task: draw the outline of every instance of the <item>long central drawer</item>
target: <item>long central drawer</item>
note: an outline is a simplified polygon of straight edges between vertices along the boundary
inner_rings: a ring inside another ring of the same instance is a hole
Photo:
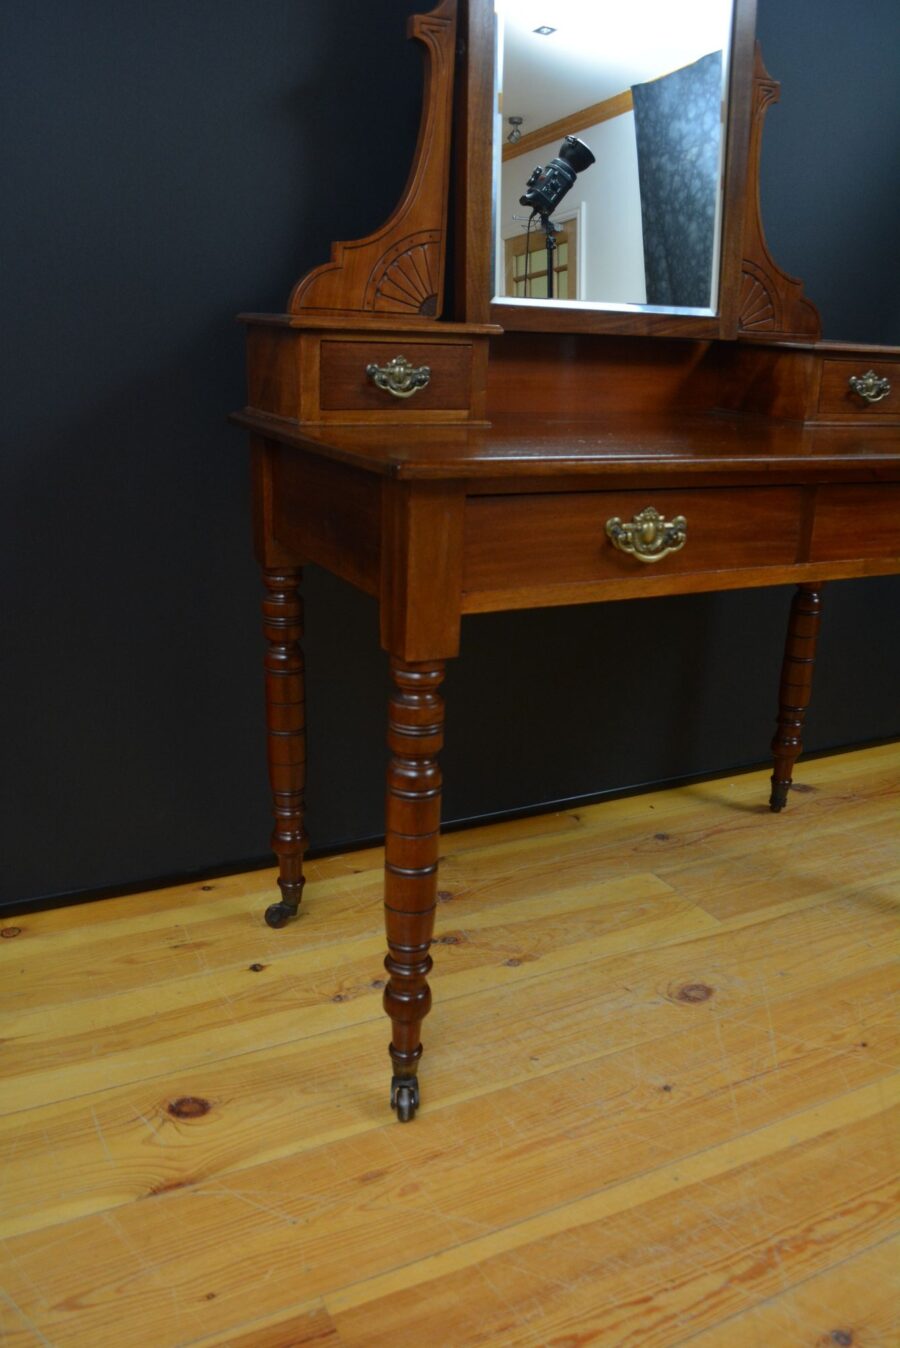
[[[464,592],[508,590],[535,585],[574,585],[605,580],[794,564],[800,557],[803,534],[805,493],[801,487],[740,488],[533,494],[470,497],[466,507]],[[687,523],[685,545],[661,559],[648,562],[619,550],[607,533],[607,522],[616,518],[627,525],[649,506],[668,522],[681,515]]]

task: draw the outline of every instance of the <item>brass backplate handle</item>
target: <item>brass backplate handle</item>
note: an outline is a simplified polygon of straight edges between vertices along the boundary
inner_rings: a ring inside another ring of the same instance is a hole
[[[876,375],[875,371],[871,369],[861,376],[850,376],[849,381],[849,386],[852,391],[869,403],[878,403],[889,395],[892,389],[889,380],[885,377]]]
[[[371,362],[366,367],[366,373],[377,387],[399,398],[408,398],[428,385],[431,375],[430,366],[413,367],[405,356],[396,356],[383,367]]]
[[[608,520],[605,527],[606,533],[616,548],[646,563],[655,563],[684,547],[687,536],[687,524],[685,516],[677,515],[670,521],[666,521],[654,507],[648,507],[635,515],[631,523],[624,523],[617,516]]]

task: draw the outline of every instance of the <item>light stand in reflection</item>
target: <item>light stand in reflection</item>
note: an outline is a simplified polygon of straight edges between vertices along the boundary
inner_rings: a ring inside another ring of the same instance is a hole
[[[546,239],[547,276],[547,299],[554,299],[554,255],[557,249],[558,227],[549,218],[574,184],[577,176],[595,162],[595,156],[586,144],[576,137],[567,136],[560,147],[559,154],[544,167],[537,166],[526,183],[526,190],[520,199],[520,205],[531,207],[532,215],[529,220],[529,233],[532,220],[537,216]],[[529,254],[526,242],[526,279]]]

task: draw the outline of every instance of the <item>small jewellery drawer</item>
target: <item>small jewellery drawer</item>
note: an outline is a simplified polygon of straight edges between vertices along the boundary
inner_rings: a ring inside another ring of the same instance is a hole
[[[803,498],[799,487],[737,489],[655,490],[470,497],[467,503],[464,588],[467,592],[514,589],[521,586],[588,583],[603,580],[794,564],[800,547]]]
[[[869,354],[864,354],[858,359],[827,359],[823,361],[819,393],[817,421],[858,421],[862,418],[886,419],[900,421],[900,364]]]
[[[810,546],[810,562],[862,558],[900,558],[900,484],[864,485],[822,486],[817,491],[815,516]]]
[[[323,411],[355,411],[390,412],[395,417],[408,415],[414,420],[417,413],[431,411],[465,411],[470,405],[473,349],[471,343],[426,343],[399,339],[389,341],[322,340],[320,351],[320,406]]]

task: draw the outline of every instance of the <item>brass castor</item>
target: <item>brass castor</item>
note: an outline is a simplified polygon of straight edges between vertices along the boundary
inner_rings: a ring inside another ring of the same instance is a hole
[[[418,1083],[416,1077],[402,1077],[394,1076],[392,1079],[390,1100],[391,1108],[395,1110],[399,1121],[406,1122],[413,1119],[420,1102],[419,1098]]]
[[[291,918],[297,916],[297,908],[288,904],[283,901],[279,901],[269,906],[265,912],[265,923],[272,928],[283,928]]]

